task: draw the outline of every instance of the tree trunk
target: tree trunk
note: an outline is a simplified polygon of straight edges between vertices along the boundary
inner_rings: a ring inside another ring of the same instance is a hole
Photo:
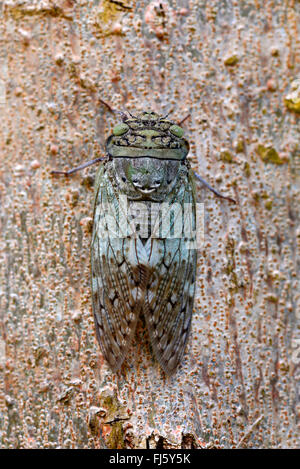
[[[300,301],[299,275],[300,233],[299,221],[300,187],[299,115],[300,109],[299,53],[300,2],[273,0],[218,1],[214,0],[144,1],[3,0],[0,4],[0,86],[1,210],[0,267],[1,271],[0,402],[0,439],[2,448],[298,448],[297,422],[300,345],[299,329]],[[143,321],[139,323],[133,345],[120,372],[112,373],[101,355],[95,336],[91,304],[89,251],[91,236],[94,166],[68,178],[51,177],[50,170],[69,168],[105,154],[105,141],[118,119],[109,108],[136,113],[150,108],[178,123],[189,114],[183,125],[191,147],[189,157],[192,167],[217,189],[237,200],[237,206],[217,198],[199,183],[198,201],[204,203],[205,237],[198,258],[197,289],[191,334],[183,361],[174,376],[167,378],[152,355]]]

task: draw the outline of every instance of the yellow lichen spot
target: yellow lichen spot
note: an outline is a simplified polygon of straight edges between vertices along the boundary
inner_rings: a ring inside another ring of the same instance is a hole
[[[278,153],[274,148],[270,147],[266,147],[262,145],[257,145],[259,146],[255,149],[257,153],[264,162],[269,163],[280,165],[284,163],[284,162],[280,157]]]
[[[245,162],[244,165],[244,169],[243,167],[245,174],[245,175],[247,178],[250,177],[251,173],[250,168],[250,166],[248,162]]]
[[[233,162],[233,158],[231,154],[228,150],[225,150],[221,151],[220,155],[220,159],[225,162],[231,163]]]
[[[98,20],[99,20],[105,24],[115,20],[122,12],[122,11],[131,10],[131,6],[127,4],[127,1],[112,2],[108,0],[104,0],[101,4],[101,8],[98,12]]]
[[[241,139],[234,141],[234,148],[237,153],[241,153],[243,152],[245,148],[244,141]]]
[[[227,56],[224,60],[224,65],[227,66],[233,66],[237,64],[239,60],[239,57],[235,54]]]
[[[289,110],[299,113],[300,113],[300,79],[296,79],[296,80],[292,82],[291,87],[292,91],[287,95],[286,96],[284,100],[285,104]]]
[[[121,0],[114,2],[107,0],[103,0],[99,6],[95,7],[94,14],[94,23],[97,28],[100,28],[101,32],[107,35],[114,34],[121,35],[123,34],[122,25],[119,19],[126,13],[130,12],[133,7],[131,1],[131,5],[128,0]]]
[[[272,205],[273,205],[271,200],[265,202],[265,207],[267,210],[271,210],[272,209]]]

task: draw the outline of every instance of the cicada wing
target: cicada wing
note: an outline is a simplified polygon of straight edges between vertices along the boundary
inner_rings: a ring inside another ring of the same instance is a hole
[[[183,254],[185,249],[182,245],[184,241],[176,243],[169,240],[162,240],[163,248],[165,252],[175,251],[168,262],[166,254],[158,268],[153,275],[151,283],[148,289],[146,322],[148,327],[151,343],[155,354],[158,360],[167,374],[172,374],[180,362],[185,349],[191,325],[195,287],[196,254],[194,250],[188,250]]]
[[[138,251],[136,244],[138,240],[126,237],[120,230],[117,213],[118,207],[118,198],[105,171],[100,169],[100,175],[97,179],[97,188],[95,193],[94,216],[94,224],[91,251],[92,277],[92,294],[93,310],[97,337],[104,356],[114,371],[120,368],[133,337],[140,312],[141,304],[140,300],[141,292],[136,277],[137,273],[133,272],[130,262],[130,256]]]
[[[156,267],[148,287],[147,302],[147,310],[145,315],[151,342],[156,357],[167,374],[172,374],[180,362],[185,349],[191,325],[195,288],[196,275],[197,253],[195,242],[196,233],[192,230],[192,225],[196,228],[196,216],[195,199],[192,185],[187,177],[184,185],[173,198],[176,202],[175,213],[173,217],[173,225],[182,212],[178,209],[185,207],[190,211],[189,215],[192,219],[192,223],[187,230],[183,229],[181,238],[172,238],[171,233],[174,229],[162,239],[151,239],[152,262]],[[175,207],[170,200],[170,210]],[[166,219],[172,219],[167,214]]]

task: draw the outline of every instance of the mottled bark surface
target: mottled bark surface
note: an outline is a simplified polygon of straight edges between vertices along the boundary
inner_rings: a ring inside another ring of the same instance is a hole
[[[0,399],[0,444],[2,448],[76,448],[211,447],[298,448],[297,424],[300,347],[299,327],[300,307],[299,268],[300,238],[299,215],[300,193],[300,164],[299,131],[300,92],[298,83],[291,84],[299,77],[299,42],[300,2],[272,0],[218,1],[137,1],[8,0],[0,2],[0,95],[1,207],[0,270],[1,274]],[[166,378],[151,354],[144,324],[140,323],[126,363],[118,374],[111,373],[100,354],[95,337],[91,306],[89,246],[93,194],[91,184],[96,168],[89,168],[69,179],[50,177],[50,169],[71,167],[104,154],[104,143],[117,119],[101,101],[108,102],[116,109],[135,112],[150,108],[180,122],[189,112],[191,116],[184,125],[191,144],[190,159],[193,168],[218,189],[238,200],[237,206],[218,199],[199,185],[198,200],[205,203],[205,243],[199,252],[198,281],[192,332],[182,365],[172,378]]]

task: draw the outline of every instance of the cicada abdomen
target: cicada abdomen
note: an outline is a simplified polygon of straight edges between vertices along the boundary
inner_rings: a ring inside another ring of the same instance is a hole
[[[190,331],[195,289],[197,247],[190,240],[195,230],[196,218],[195,195],[192,172],[186,159],[189,149],[188,143],[183,137],[183,130],[177,125],[153,112],[143,112],[136,117],[123,115],[123,122],[117,125],[106,143],[107,159],[98,170],[95,187],[94,218],[91,252],[93,308],[97,337],[104,355],[113,370],[119,369],[125,357],[133,337],[139,316],[144,315],[154,353],[164,370],[169,374],[173,373],[181,360]],[[190,229],[186,230],[188,218]]]

